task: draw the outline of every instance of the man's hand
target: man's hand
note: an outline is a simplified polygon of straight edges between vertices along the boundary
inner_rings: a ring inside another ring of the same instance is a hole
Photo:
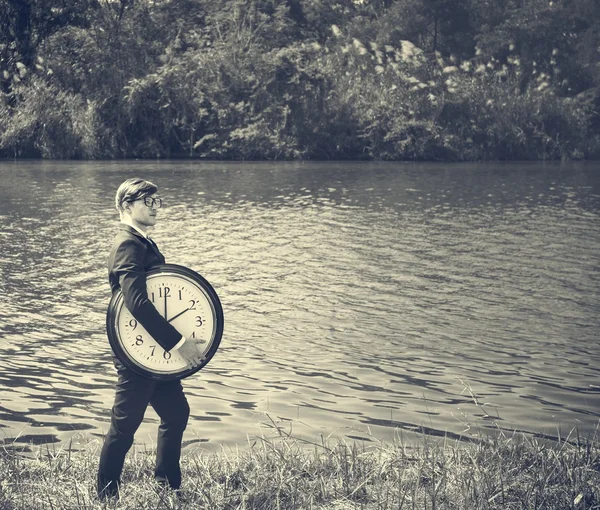
[[[188,337],[178,350],[181,355],[188,363],[192,368],[196,368],[200,364],[201,360],[201,355],[203,351],[201,347],[204,341],[196,338]]]

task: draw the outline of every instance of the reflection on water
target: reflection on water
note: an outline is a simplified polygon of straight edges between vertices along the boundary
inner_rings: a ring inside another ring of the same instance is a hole
[[[473,435],[496,428],[552,435],[578,427],[584,432],[594,430],[600,416],[599,274],[597,256],[600,245],[600,175],[587,165],[473,165],[465,166],[325,163],[302,164],[21,162],[0,164],[0,356],[0,435],[6,443],[45,443],[98,437],[107,430],[115,380],[104,324],[109,292],[106,276],[106,256],[115,231],[114,192],[123,179],[139,174],[156,182],[167,204],[152,235],[169,261],[195,268],[215,286],[225,309],[226,327],[220,351],[204,370],[184,382],[193,413],[185,438],[186,448],[244,444],[248,436],[274,433],[275,426],[309,440],[331,436],[365,440],[391,440],[399,430],[425,430],[430,434]],[[158,419],[150,408],[136,440],[152,444]]]

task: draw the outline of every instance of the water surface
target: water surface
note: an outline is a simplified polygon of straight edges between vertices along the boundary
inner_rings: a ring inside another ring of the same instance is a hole
[[[271,438],[278,430],[312,441],[331,438],[390,441],[415,429],[452,437],[473,436],[498,429],[556,436],[577,427],[585,434],[594,431],[600,417],[600,275],[597,256],[600,246],[600,173],[591,164],[525,164],[443,165],[323,163],[91,162],[26,162],[0,162],[0,434],[6,444],[85,442],[99,440],[108,427],[115,379],[104,323],[109,296],[105,260],[119,220],[114,205],[115,190],[124,179],[138,174],[157,183],[166,205],[152,234],[168,261],[189,266],[204,275],[217,290],[225,311],[225,331],[219,352],[205,369],[184,382],[193,415],[184,439],[187,449],[242,445],[263,434]],[[150,408],[135,441],[150,444],[155,441],[157,417]]]

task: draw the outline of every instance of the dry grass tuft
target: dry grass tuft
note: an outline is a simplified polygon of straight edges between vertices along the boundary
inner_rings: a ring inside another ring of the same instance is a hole
[[[95,478],[100,445],[92,442],[83,450],[39,448],[34,458],[10,449],[0,453],[0,506],[1,510],[52,509],[217,509],[416,509],[600,509],[600,442],[597,430],[590,438],[580,438],[576,432],[556,443],[520,434],[507,435],[500,433],[493,438],[457,443],[422,435],[418,445],[407,446],[400,441],[368,447],[355,443],[311,444],[284,434],[275,440],[260,438],[246,448],[225,451],[215,454],[193,453],[182,458],[184,484],[179,495],[171,491],[161,492],[152,479],[154,452],[142,449],[130,452],[125,466],[121,499],[102,503],[95,497]]]

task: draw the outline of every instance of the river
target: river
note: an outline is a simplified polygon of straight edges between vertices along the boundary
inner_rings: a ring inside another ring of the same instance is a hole
[[[594,432],[600,420],[600,172],[593,163],[477,164],[318,163],[148,162],[62,162],[0,162],[0,440],[8,447],[53,444],[53,448],[100,441],[108,426],[116,376],[105,331],[105,312],[110,297],[105,262],[119,220],[113,200],[118,185],[127,177],[142,176],[156,183],[165,203],[152,236],[169,262],[190,266],[209,280],[220,296],[226,316],[222,346],[206,368],[184,381],[192,415],[184,439],[185,452],[199,449],[213,451],[283,434],[315,442],[326,440],[390,441],[421,431],[439,437],[473,437],[499,430],[554,437]],[[135,440],[139,444],[154,444],[158,417],[150,408]]]

